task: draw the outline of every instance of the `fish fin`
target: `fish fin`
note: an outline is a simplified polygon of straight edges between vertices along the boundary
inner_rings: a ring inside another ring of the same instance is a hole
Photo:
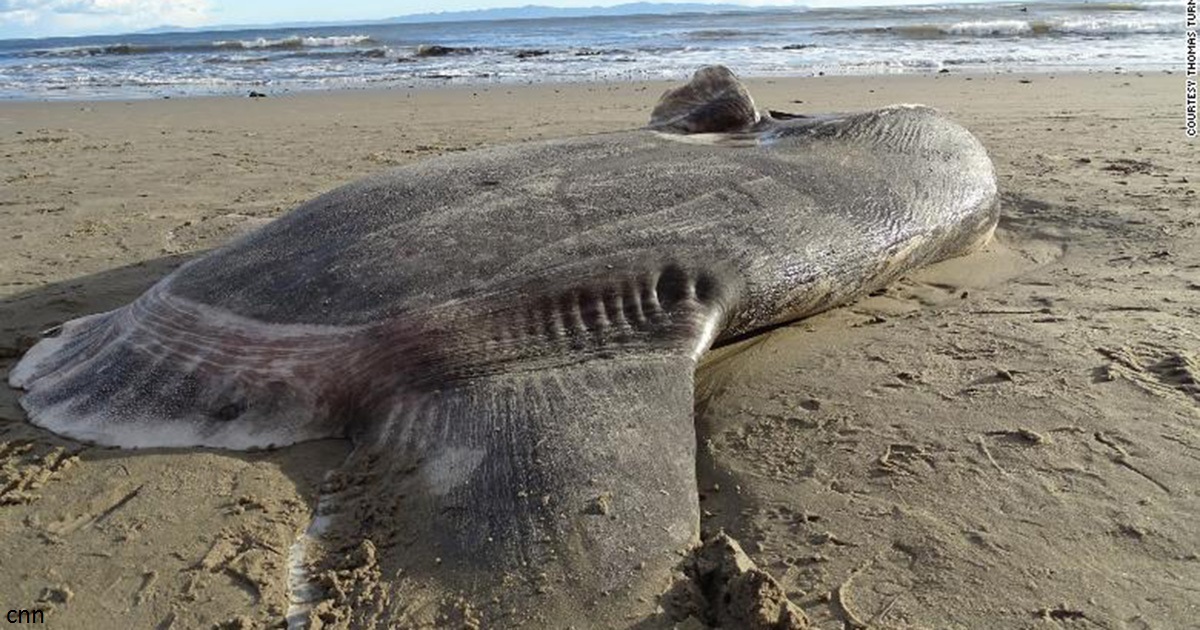
[[[661,131],[687,134],[704,133],[724,133],[748,131],[762,119],[749,93],[733,72],[723,65],[705,66],[696,71],[689,83],[664,93],[652,112],[649,127]]]
[[[20,402],[32,423],[84,442],[127,448],[207,446],[240,450],[281,446],[311,439],[344,435],[348,392],[321,367],[336,357],[352,362],[359,331],[349,328],[270,324],[240,317],[217,307],[200,304],[170,294],[161,282],[133,303],[119,309],[69,321],[38,342],[9,373],[9,385],[25,390]]]
[[[672,338],[659,347],[546,368],[511,369],[442,384],[437,390],[397,393],[384,417],[352,436],[357,446],[344,466],[330,475],[313,525],[299,544],[305,557],[293,563],[293,574],[305,576],[293,585],[293,619],[337,608],[352,619],[352,625],[369,627],[385,619],[404,627],[440,626],[468,609],[484,627],[626,627],[632,618],[652,616],[684,553],[697,542],[699,523],[693,417],[694,348],[711,327],[702,325],[690,339]],[[346,565],[347,556],[363,559]]]

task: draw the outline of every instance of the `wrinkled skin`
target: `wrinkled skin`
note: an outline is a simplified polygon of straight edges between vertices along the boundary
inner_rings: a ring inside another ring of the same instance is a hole
[[[369,540],[378,579],[352,595],[316,591],[311,603],[352,607],[351,626],[439,624],[464,609],[489,625],[626,626],[651,612],[681,554],[696,542],[699,528],[691,383],[696,362],[709,347],[853,300],[922,265],[969,252],[988,240],[997,219],[995,177],[985,151],[969,133],[932,109],[902,106],[855,114],[777,119],[760,113],[733,74],[720,67],[701,70],[689,85],[665,94],[646,129],[485,149],[407,166],[331,191],[257,231],[180,268],[125,308],[73,321],[32,349],[10,375],[32,422],[70,437],[119,446],[268,447],[328,436],[349,436],[356,450],[330,482],[309,547],[312,579],[337,575],[338,558]]]

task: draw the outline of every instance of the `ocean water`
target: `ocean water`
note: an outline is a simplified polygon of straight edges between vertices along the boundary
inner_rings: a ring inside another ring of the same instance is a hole
[[[724,63],[745,76],[929,73],[944,70],[978,72],[1167,69],[1180,64],[1184,27],[1184,0],[1127,2],[1052,1],[823,9],[778,9],[723,13],[401,24],[342,25],[322,27],[168,33],[30,40],[0,40],[0,99],[129,98],[365,87],[521,82],[680,79],[703,64]]]

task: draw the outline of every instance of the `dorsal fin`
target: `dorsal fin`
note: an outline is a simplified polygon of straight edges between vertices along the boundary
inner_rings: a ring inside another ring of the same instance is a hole
[[[651,114],[650,127],[662,131],[690,134],[695,133],[734,132],[747,130],[761,120],[750,95],[734,73],[723,65],[705,66],[696,72],[689,83],[665,92]]]

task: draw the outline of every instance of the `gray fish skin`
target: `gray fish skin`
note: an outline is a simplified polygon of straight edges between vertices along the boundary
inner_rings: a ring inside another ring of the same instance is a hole
[[[202,445],[237,449],[276,446],[323,437],[349,436],[357,448],[331,490],[323,555],[330,558],[358,539],[373,540],[384,574],[412,576],[403,584],[356,605],[356,625],[420,625],[431,601],[470,601],[494,622],[626,626],[630,615],[647,614],[698,530],[691,400],[694,365],[708,347],[803,317],[863,296],[917,267],[969,252],[988,240],[998,217],[995,177],[985,150],[966,130],[928,107],[896,106],[863,113],[777,120],[758,113],[733,74],[706,68],[686,90],[666,93],[648,129],[500,147],[436,158],[371,177],[316,198],[263,228],[180,268],[125,308],[68,322],[58,336],[41,340],[9,375],[32,422],[76,439],[127,447]]]

